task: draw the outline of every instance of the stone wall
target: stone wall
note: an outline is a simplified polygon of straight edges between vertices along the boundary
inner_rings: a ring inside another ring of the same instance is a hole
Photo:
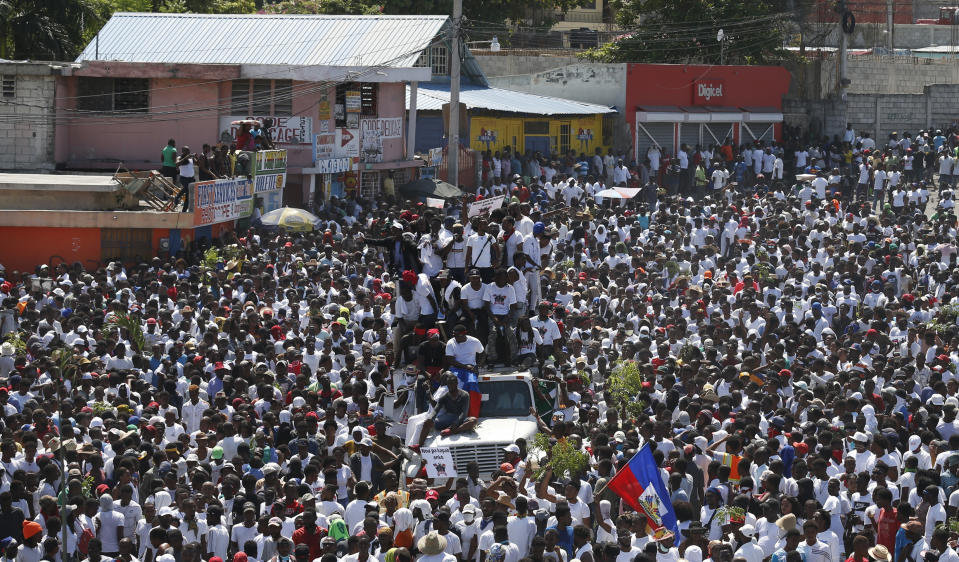
[[[925,87],[935,84],[959,84],[959,66],[954,61],[945,59],[931,59],[903,56],[860,55],[847,57],[847,75],[851,82],[848,88],[848,93],[875,94],[922,93]],[[838,80],[838,57],[831,57],[820,61],[822,70],[820,74],[821,90],[825,96],[836,91]]]
[[[898,49],[915,49],[936,46],[951,45],[956,40],[953,35],[954,30],[952,26],[942,25],[912,24],[894,24],[893,29],[893,48]],[[850,49],[861,49],[886,48],[888,44],[887,26],[883,23],[874,24],[857,22],[854,32],[848,38]],[[839,26],[835,24],[812,24],[810,36],[823,35],[822,39],[817,41],[816,46],[838,47],[839,41]],[[936,11],[934,18],[938,16],[938,8]]]
[[[580,62],[574,54],[560,55],[516,54],[502,51],[497,54],[478,54],[473,50],[474,58],[488,78],[504,76],[533,74]]]
[[[13,81],[14,93],[12,97],[5,96],[6,90],[0,93],[0,135],[0,170],[22,171],[53,170],[54,152],[54,111],[55,83],[51,67],[44,64],[2,62],[0,66],[0,76],[6,85]]]

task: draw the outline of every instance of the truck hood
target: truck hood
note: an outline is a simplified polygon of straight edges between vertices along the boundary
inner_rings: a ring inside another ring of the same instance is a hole
[[[507,445],[515,442],[520,436],[531,442],[538,430],[537,423],[529,417],[523,418],[489,418],[480,420],[475,428],[470,432],[452,435],[444,437],[437,434],[430,437],[426,442],[425,447],[454,447],[466,445],[473,446],[493,443]]]

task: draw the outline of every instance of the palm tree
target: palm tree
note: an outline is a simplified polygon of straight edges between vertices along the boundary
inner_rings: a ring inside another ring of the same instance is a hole
[[[42,60],[71,60],[82,50],[85,25],[94,21],[97,15],[89,0],[0,0],[0,58]]]

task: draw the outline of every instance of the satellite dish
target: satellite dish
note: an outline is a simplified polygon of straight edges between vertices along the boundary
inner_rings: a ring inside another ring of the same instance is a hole
[[[725,37],[723,29],[720,29],[717,33],[717,40],[718,42],[722,42],[723,41]]]

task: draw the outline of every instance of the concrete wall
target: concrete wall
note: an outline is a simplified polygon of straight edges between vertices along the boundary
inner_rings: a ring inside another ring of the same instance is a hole
[[[954,44],[953,34],[956,30],[953,26],[941,25],[911,24],[897,24],[893,28],[893,47],[897,49],[911,49]],[[848,39],[850,48],[858,49],[867,48],[887,47],[888,38],[885,23],[861,23],[857,22],[854,32]],[[837,47],[839,43],[839,26],[835,24],[813,24],[812,28],[820,27],[820,34],[825,34],[822,40],[814,46],[820,46]],[[938,10],[933,17],[938,17]]]
[[[875,94],[922,93],[925,87],[934,84],[959,84],[959,65],[950,60],[870,55],[848,57],[847,75],[851,81],[848,89],[848,93]],[[821,90],[824,96],[836,91],[838,72],[838,58],[832,57],[821,61],[822,69],[820,74]]]
[[[0,117],[6,125],[0,129],[0,169],[22,171],[53,170],[54,137],[53,118],[55,83],[53,73],[49,65],[28,63],[0,63],[0,74],[6,78],[13,77],[15,85],[14,98],[0,97]]]
[[[533,74],[577,63],[579,59],[574,55],[523,55],[511,54],[501,51],[499,55],[489,54],[477,55],[474,50],[474,57],[488,78],[503,76]]]

